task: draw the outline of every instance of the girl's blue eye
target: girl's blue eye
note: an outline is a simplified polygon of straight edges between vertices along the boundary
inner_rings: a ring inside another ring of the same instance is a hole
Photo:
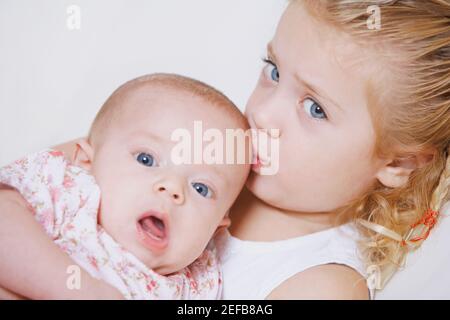
[[[212,192],[208,186],[202,183],[192,183],[193,188],[202,196],[206,198],[211,198],[212,196]]]
[[[152,155],[145,153],[139,153],[136,159],[138,162],[145,166],[151,167],[155,165],[155,161]]]
[[[321,106],[318,104],[313,100],[309,98],[308,98],[303,101],[303,105],[304,109],[312,118],[319,119],[327,119],[327,117]]]
[[[264,69],[264,73],[266,77],[272,81],[277,82],[279,82],[280,76],[278,69],[278,67],[272,61],[268,59],[264,59],[264,62],[267,64]]]

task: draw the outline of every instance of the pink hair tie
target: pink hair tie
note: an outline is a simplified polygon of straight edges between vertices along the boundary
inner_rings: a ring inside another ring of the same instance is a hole
[[[411,229],[406,238],[406,241],[401,245],[406,245],[406,242],[416,243],[427,239],[431,231],[437,222],[438,217],[440,212],[428,209],[422,219],[417,222],[411,226]]]
[[[403,246],[409,245],[416,246],[422,241],[428,238],[430,232],[433,228],[437,222],[437,220],[440,212],[428,209],[420,220],[412,225],[411,224],[411,228],[405,237],[402,237],[401,235],[394,231],[378,224],[361,219],[358,219],[358,222],[365,227],[377,233],[381,234],[386,237],[390,238],[398,242]]]

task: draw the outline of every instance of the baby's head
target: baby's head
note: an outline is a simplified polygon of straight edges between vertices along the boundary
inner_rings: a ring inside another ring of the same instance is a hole
[[[247,131],[248,126],[245,118],[232,102],[219,92],[204,83],[177,75],[156,74],[141,77],[130,81],[118,88],[104,104],[93,123],[88,139],[81,140],[75,158],[75,163],[89,170],[96,179],[102,194],[99,223],[114,239],[148,266],[161,274],[172,273],[188,265],[200,255],[218,228],[227,226],[229,222],[227,213],[245,183],[250,168],[249,153],[243,163],[235,161],[222,164],[218,161],[211,164],[198,162],[175,164],[173,158],[180,150],[180,142],[172,141],[172,135],[177,130],[191,135],[192,141],[188,141],[188,153],[202,152],[212,145],[204,141],[205,148],[201,147],[202,139],[212,139],[203,137],[203,132],[213,128],[216,134],[226,137],[226,130]],[[232,149],[219,143],[218,153],[236,152],[237,144]]]
[[[429,208],[437,211],[449,196],[447,191],[450,180],[450,163],[446,165],[450,136],[450,6],[449,1],[375,0],[292,0],[280,21],[277,31],[268,48],[267,63],[245,111],[252,128],[279,128],[280,167],[277,175],[262,176],[252,171],[247,186],[256,196],[276,207],[297,212],[318,213],[316,222],[330,224],[338,216],[343,222],[359,218],[379,224],[399,234],[400,240]],[[368,240],[364,242],[368,261],[383,269],[410,248],[394,238],[362,228]]]

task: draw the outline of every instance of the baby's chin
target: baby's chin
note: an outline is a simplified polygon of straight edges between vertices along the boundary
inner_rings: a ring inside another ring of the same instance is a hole
[[[176,266],[168,264],[153,264],[153,267],[150,266],[152,265],[147,265],[148,268],[161,275],[166,276],[177,272],[183,269],[185,267],[181,266]]]
[[[177,271],[172,268],[170,268],[162,266],[163,267],[160,267],[148,268],[159,274],[163,276],[166,276],[171,274]]]
[[[155,254],[146,248],[139,247],[138,249],[134,250],[129,250],[134,256],[148,268],[161,275],[168,275],[178,271],[183,267],[179,267],[170,261],[170,251],[166,250],[163,254]]]
[[[153,261],[151,264],[147,265],[152,270],[161,275],[167,276],[173,274],[182,270],[187,267],[191,264],[196,260],[195,258],[187,259],[180,261],[178,257],[181,255],[176,253],[175,258],[167,256],[168,257],[161,257],[160,261]]]
[[[133,256],[148,268],[161,275],[167,275],[183,269],[179,265],[183,262],[176,258],[178,255],[173,252],[173,244],[171,243],[163,250],[159,252],[154,252],[150,249],[144,246],[138,239],[135,234],[134,229],[132,234],[121,232],[117,234],[113,232],[109,233],[116,242],[127,252]],[[108,230],[104,229],[108,232]]]

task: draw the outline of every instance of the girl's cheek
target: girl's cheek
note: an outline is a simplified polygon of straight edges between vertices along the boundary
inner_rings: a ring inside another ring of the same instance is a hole
[[[258,83],[251,96],[248,101],[246,111],[250,111],[255,110],[259,107],[258,106],[262,105],[267,102],[267,101],[270,97],[271,92],[271,88],[263,85],[259,82]]]
[[[257,86],[261,88],[268,89],[275,88],[277,84],[277,83],[274,82],[270,80],[265,76],[264,72],[262,72],[259,78]]]
[[[255,89],[248,100],[245,111],[246,116],[248,117],[257,107],[259,103],[257,102],[261,100],[261,99],[260,95],[258,91],[258,88],[255,88]]]

